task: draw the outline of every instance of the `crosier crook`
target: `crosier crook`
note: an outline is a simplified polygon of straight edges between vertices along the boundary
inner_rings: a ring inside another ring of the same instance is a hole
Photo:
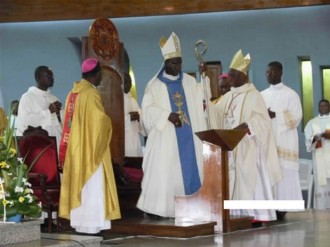
[[[208,48],[207,42],[204,40],[198,40],[195,44],[195,55],[200,65],[203,65],[204,63],[202,55],[205,54]],[[207,91],[205,76],[206,77],[204,70],[202,73],[202,80],[204,92],[204,96],[206,108],[207,120],[207,128],[209,131],[210,127],[210,123],[209,104],[209,99]],[[200,52],[199,48],[201,47],[203,48]]]

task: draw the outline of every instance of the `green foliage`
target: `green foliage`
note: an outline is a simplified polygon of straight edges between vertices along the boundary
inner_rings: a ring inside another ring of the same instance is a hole
[[[41,205],[31,189],[31,185],[28,181],[28,167],[24,162],[23,158],[18,157],[17,150],[13,145],[15,138],[13,134],[13,126],[7,126],[3,136],[0,137],[0,217],[3,218],[6,211],[6,218],[19,214],[31,217],[41,217]]]

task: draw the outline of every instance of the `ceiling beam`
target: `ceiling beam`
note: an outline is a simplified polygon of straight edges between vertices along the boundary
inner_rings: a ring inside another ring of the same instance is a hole
[[[289,7],[305,6],[329,4],[330,0],[229,0],[160,0],[71,0],[0,0],[0,22],[20,22],[43,21],[94,19],[100,17],[114,18],[121,17],[143,16],[166,15],[194,13],[201,13],[240,10]]]

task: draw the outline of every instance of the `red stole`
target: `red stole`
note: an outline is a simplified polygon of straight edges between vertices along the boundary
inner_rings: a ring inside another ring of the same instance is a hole
[[[61,166],[63,167],[65,159],[67,147],[68,145],[70,132],[71,128],[72,120],[75,108],[75,104],[78,94],[79,93],[70,93],[66,110],[63,128],[62,133],[62,135],[59,148],[59,161]]]

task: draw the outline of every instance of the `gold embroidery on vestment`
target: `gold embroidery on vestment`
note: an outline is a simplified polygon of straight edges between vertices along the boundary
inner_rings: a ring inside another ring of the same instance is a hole
[[[295,124],[294,120],[292,116],[288,110],[287,109],[284,113],[285,123],[287,127],[288,125],[290,129],[291,129],[295,128]]]
[[[278,147],[277,149],[279,158],[286,160],[292,161],[296,161],[298,162],[299,160],[298,153],[294,151],[289,150],[281,148]]]

